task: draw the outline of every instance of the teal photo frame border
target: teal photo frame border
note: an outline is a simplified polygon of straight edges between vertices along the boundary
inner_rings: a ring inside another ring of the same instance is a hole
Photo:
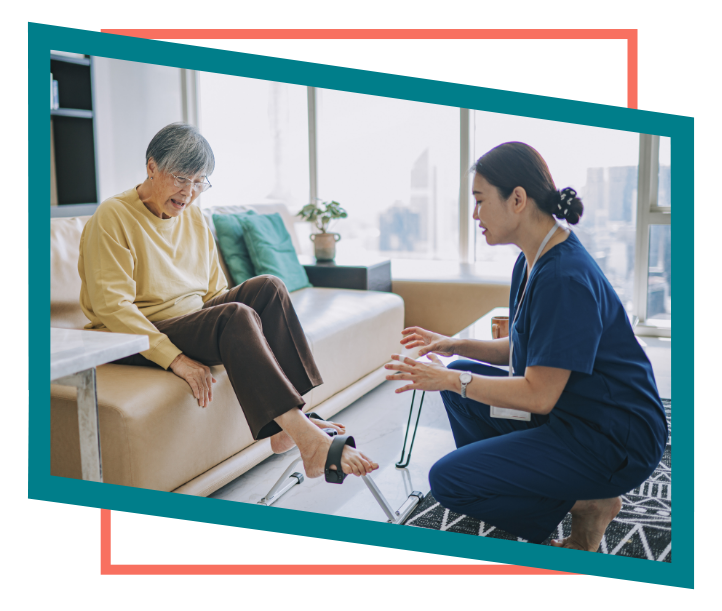
[[[717,395],[712,374],[694,370],[694,361],[709,362],[714,355],[713,330],[703,343],[691,332],[679,332],[672,362],[675,375],[675,454],[674,555],[671,563],[594,554],[344,518],[53,477],[50,472],[49,348],[49,247],[46,211],[49,190],[47,114],[47,64],[50,48],[106,57],[292,83],[630,131],[671,136],[673,165],[672,191],[675,202],[675,246],[672,263],[676,276],[677,311],[694,313],[694,307],[712,303],[719,289],[700,263],[714,260],[715,228],[703,219],[719,205],[704,178],[718,172],[722,119],[693,118],[677,111],[631,110],[616,104],[593,104],[521,95],[487,88],[477,91],[461,83],[410,79],[279,57],[260,57],[203,46],[129,38],[74,28],[69,24],[30,24],[27,29],[2,34],[5,56],[14,58],[5,78],[26,91],[26,96],[14,96],[12,87],[2,101],[7,116],[17,117],[6,125],[7,140],[18,144],[14,154],[4,150],[5,168],[21,166],[22,196],[2,205],[17,228],[27,225],[27,269],[17,260],[13,271],[28,278],[26,285],[18,279],[12,305],[13,316],[21,323],[24,311],[29,323],[24,356],[20,329],[14,344],[27,365],[20,380],[27,390],[28,440],[28,500],[110,509],[121,515],[148,515],[179,520],[180,549],[190,558],[234,557],[252,559],[344,559],[354,557],[368,559],[475,559],[492,564],[515,564],[591,575],[593,585],[605,587],[692,587],[695,573],[712,572],[719,561],[711,553],[720,538],[711,528],[722,516],[711,508],[719,506],[720,488],[704,485],[712,475],[699,465],[714,466],[714,434],[722,417],[713,413]],[[237,544],[223,549],[224,532],[235,531]],[[703,405],[704,418],[695,418],[695,404]],[[192,538],[181,539],[183,526]]]

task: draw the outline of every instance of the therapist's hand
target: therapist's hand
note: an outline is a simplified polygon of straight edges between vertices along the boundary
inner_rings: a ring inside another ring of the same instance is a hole
[[[420,362],[401,355],[392,355],[392,359],[399,363],[388,363],[384,368],[397,371],[398,373],[387,375],[386,380],[398,380],[409,381],[410,383],[395,390],[396,393],[402,393],[411,390],[434,391],[454,389],[459,377],[459,372],[447,369],[434,354],[430,354],[429,359],[433,362],[429,363]]]
[[[190,386],[194,396],[198,401],[199,406],[205,408],[212,400],[212,383],[216,382],[211,373],[209,367],[188,357],[183,354],[179,354],[170,365],[169,368],[175,374],[185,380]]]
[[[410,349],[421,346],[418,356],[423,356],[429,353],[435,353],[446,357],[455,355],[455,340],[443,335],[426,330],[419,327],[409,327],[402,331],[403,338],[399,342],[408,349]]]

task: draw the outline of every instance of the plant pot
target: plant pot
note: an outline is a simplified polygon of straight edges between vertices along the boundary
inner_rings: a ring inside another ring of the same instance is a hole
[[[330,261],[335,258],[336,244],[341,238],[340,234],[336,233],[314,233],[308,237],[314,242],[315,248],[315,256],[318,261]]]

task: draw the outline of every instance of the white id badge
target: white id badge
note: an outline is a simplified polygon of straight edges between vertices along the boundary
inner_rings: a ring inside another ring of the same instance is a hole
[[[531,413],[520,410],[490,406],[490,416],[496,418],[513,419],[523,421],[531,421]],[[510,362],[509,371],[509,376],[513,377],[513,368]],[[510,345],[510,360],[511,362],[511,355],[513,352],[513,342]]]
[[[513,420],[530,421],[531,419],[531,413],[512,409],[490,406],[490,416],[496,418],[515,419]]]

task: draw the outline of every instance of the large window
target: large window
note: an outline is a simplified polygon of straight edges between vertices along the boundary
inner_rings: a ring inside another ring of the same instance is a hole
[[[584,202],[584,213],[579,224],[574,226],[574,231],[605,273],[630,313],[633,309],[634,263],[639,147],[639,135],[635,133],[478,111],[474,111],[472,125],[474,136],[472,142],[474,160],[498,144],[510,141],[522,141],[535,148],[547,162],[557,188],[574,187]],[[475,260],[503,267],[509,276],[520,249],[513,246],[488,246],[478,229],[475,233]]]
[[[339,201],[350,215],[333,228],[343,236],[337,248],[340,254],[363,255],[373,253],[395,258],[458,259],[459,224],[459,109],[455,108],[330,90],[318,90],[318,196],[322,199]]]
[[[214,150],[217,165],[212,178],[213,188],[202,196],[203,206],[212,206],[260,203],[266,201],[282,201],[294,210],[309,202],[309,157],[307,115],[307,87],[204,72],[200,75],[200,123],[202,131]]]
[[[489,247],[471,220],[470,164],[491,148],[506,141],[524,141],[538,150],[547,162],[558,188],[574,187],[585,204],[584,216],[573,229],[609,279],[630,315],[639,319],[638,333],[669,334],[671,327],[671,146],[670,138],[373,96],[208,73],[200,73],[200,125],[215,151],[217,163],[212,189],[203,196],[203,206],[281,201],[294,213],[313,198],[339,201],[350,215],[330,228],[343,236],[336,250],[340,258],[380,256],[397,260],[433,259],[472,265],[471,273],[495,280],[509,278],[519,251],[514,245]],[[311,254],[310,224],[299,222],[297,228],[305,254]]]

